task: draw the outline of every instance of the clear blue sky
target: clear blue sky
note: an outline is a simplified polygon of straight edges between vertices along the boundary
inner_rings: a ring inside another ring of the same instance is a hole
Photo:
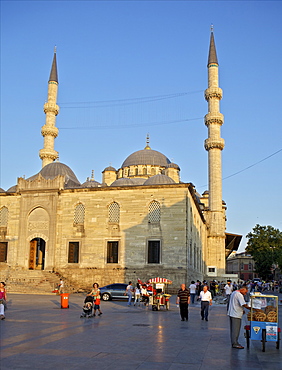
[[[70,166],[82,184],[95,170],[95,179],[101,182],[101,171],[110,164],[118,169],[128,155],[145,147],[147,133],[150,133],[150,147],[161,152],[181,167],[181,181],[194,183],[200,194],[207,189],[207,154],[203,145],[208,133],[203,118],[208,111],[203,92],[207,87],[207,59],[211,24],[214,24],[215,39],[220,68],[220,87],[224,90],[221,111],[226,118],[221,132],[226,144],[223,153],[223,197],[227,204],[227,232],[245,235],[257,224],[273,226],[282,230],[281,202],[282,176],[282,131],[281,126],[282,108],[281,97],[282,75],[281,71],[282,51],[282,2],[278,1],[61,1],[1,1],[1,187],[6,190],[17,183],[17,177],[35,175],[42,167],[37,152],[44,146],[40,130],[45,122],[43,105],[47,97],[47,86],[55,44],[57,47],[59,86],[58,103],[61,109],[57,119],[59,134],[54,146],[60,155],[60,161]],[[240,249],[246,245],[244,238]]]

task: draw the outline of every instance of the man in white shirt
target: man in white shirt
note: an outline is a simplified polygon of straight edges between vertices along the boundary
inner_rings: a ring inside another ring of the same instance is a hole
[[[201,305],[201,317],[203,321],[205,317],[206,322],[207,320],[208,322],[208,316],[209,306],[213,305],[212,304],[212,297],[211,293],[208,289],[208,286],[204,284],[203,289],[200,293]]]
[[[224,288],[227,301],[227,310],[228,312],[229,304],[230,296],[233,290],[233,285],[231,284],[231,280],[227,280],[227,283]]]
[[[244,308],[251,309],[245,302],[244,297],[248,291],[247,287],[244,284],[240,289],[233,292],[230,297],[228,312],[227,314],[230,318],[230,331],[232,348],[240,349],[244,349],[244,347],[238,343],[238,339],[240,332],[241,324],[241,320],[244,313]]]

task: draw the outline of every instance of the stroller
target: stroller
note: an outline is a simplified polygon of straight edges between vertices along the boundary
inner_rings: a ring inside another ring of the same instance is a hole
[[[93,308],[93,297],[91,296],[87,296],[84,301],[83,310],[82,315],[81,313],[80,318],[87,317],[89,318],[93,316],[92,314]]]

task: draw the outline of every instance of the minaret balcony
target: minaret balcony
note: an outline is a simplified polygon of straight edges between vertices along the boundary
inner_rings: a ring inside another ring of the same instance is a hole
[[[53,136],[55,139],[58,135],[58,128],[54,126],[50,126],[44,125],[41,129],[41,133],[43,137],[48,136]]]
[[[207,101],[212,98],[216,98],[220,100],[222,99],[223,93],[221,88],[217,87],[209,87],[209,88],[205,90],[205,98]]]
[[[214,139],[209,138],[205,140],[204,148],[208,151],[211,149],[218,149],[223,150],[225,143],[224,139],[220,138]]]
[[[216,113],[209,113],[205,115],[205,125],[208,126],[212,124],[216,124],[221,125],[224,123],[224,115],[218,112]]]
[[[53,161],[57,159],[58,157],[58,152],[54,150],[46,149],[41,149],[39,152],[39,156],[41,160],[48,158],[49,159]]]
[[[44,104],[44,111],[45,115],[47,113],[52,113],[56,115],[58,115],[59,111],[59,106],[56,104],[48,103],[48,102]]]

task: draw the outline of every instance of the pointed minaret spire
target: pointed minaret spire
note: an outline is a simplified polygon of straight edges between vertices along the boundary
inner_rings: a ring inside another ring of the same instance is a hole
[[[209,52],[208,63],[208,67],[211,64],[217,64],[218,66],[218,62],[217,55],[215,45],[213,29],[213,25],[211,25],[211,30],[210,43]]]
[[[46,118],[45,125],[41,128],[41,133],[44,138],[44,147],[39,152],[39,156],[42,161],[42,167],[58,159],[58,152],[54,150],[54,141],[58,134],[58,128],[55,126],[56,122],[56,117],[59,112],[59,107],[57,104],[58,83],[58,78],[56,56],[56,47],[55,47],[53,60],[49,79],[48,84],[48,97],[47,101],[44,105],[44,113],[46,114]]]
[[[54,81],[58,83],[58,76],[57,69],[56,52],[56,45],[54,48],[54,54],[51,70],[49,79],[49,83],[51,81]]]

